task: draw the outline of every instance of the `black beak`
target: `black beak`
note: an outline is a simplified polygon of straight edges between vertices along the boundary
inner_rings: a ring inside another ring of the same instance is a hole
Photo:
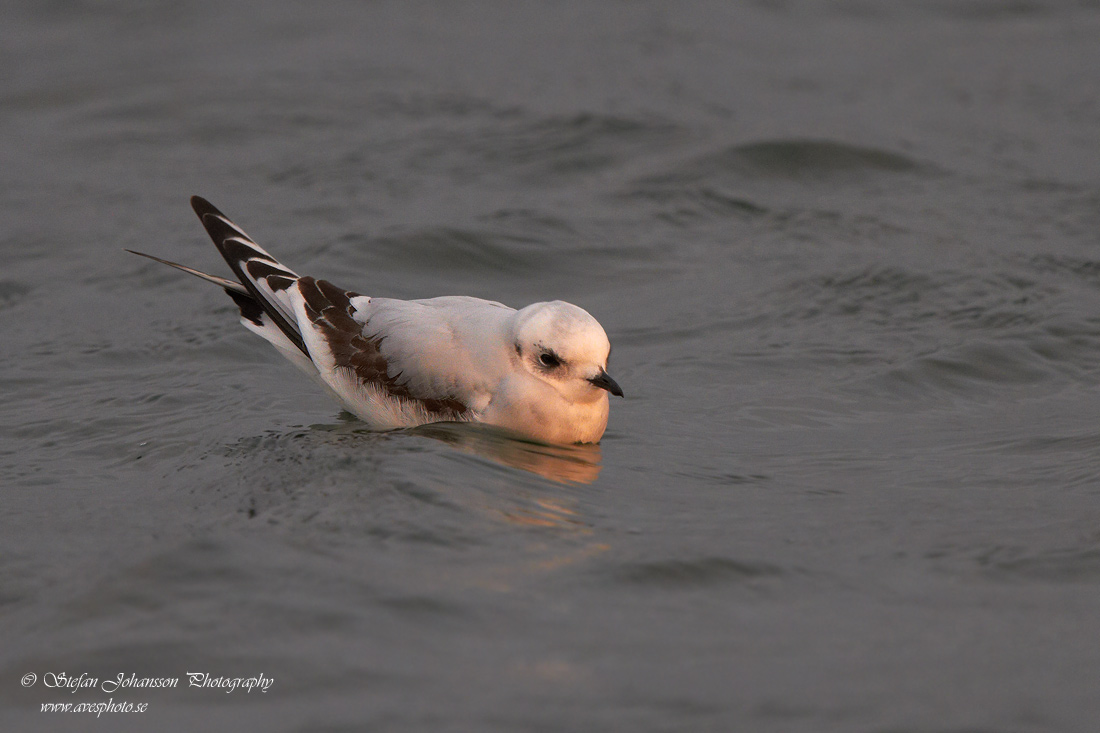
[[[597,376],[589,379],[588,381],[595,386],[606,390],[610,393],[623,398],[623,393],[620,387],[612,377],[604,371],[602,369]]]

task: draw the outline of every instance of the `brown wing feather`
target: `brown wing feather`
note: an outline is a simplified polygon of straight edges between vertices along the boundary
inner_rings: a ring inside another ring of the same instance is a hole
[[[406,383],[400,381],[400,373],[390,376],[388,363],[379,348],[384,337],[370,337],[365,333],[364,324],[353,317],[355,310],[350,301],[360,294],[340,289],[330,282],[306,276],[297,279],[297,286],[304,300],[306,314],[316,329],[320,332],[333,355],[336,366],[350,369],[361,384],[369,384],[381,389],[391,397],[419,402],[427,411],[442,420],[461,420],[468,412],[468,406],[454,397],[430,398],[414,394]]]

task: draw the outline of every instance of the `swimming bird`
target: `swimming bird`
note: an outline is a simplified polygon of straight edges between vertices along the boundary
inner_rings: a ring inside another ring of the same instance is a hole
[[[407,300],[363,296],[310,276],[300,276],[282,264],[204,198],[193,196],[192,207],[237,280],[226,279],[141,252],[127,251],[166,264],[222,287],[240,309],[240,323],[272,344],[283,356],[315,380],[345,408],[375,430],[391,430],[438,422],[476,422],[497,426],[537,441],[562,444],[599,442],[606,429],[610,393],[622,397],[622,390],[606,370],[611,347],[604,329],[585,309],[562,301],[533,303],[519,310],[494,302],[463,295]]]

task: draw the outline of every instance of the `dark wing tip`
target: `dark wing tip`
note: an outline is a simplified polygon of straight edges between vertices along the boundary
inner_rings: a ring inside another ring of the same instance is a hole
[[[231,267],[239,260],[257,258],[275,262],[271,256],[253,247],[245,247],[239,251],[229,252],[233,249],[231,240],[239,240],[255,244],[242,230],[230,221],[228,217],[204,199],[194,195],[191,199],[192,206],[208,234]]]
[[[190,198],[191,205],[197,216],[201,219],[208,214],[225,218],[225,215],[205,199],[196,195]]]

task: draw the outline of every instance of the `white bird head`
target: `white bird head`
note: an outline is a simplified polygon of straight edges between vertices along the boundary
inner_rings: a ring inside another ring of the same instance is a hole
[[[579,307],[563,301],[534,303],[515,313],[513,332],[516,352],[524,368],[538,378],[548,383],[571,402],[585,403],[606,397],[606,393],[622,396],[622,390],[606,371],[610,349],[610,343],[604,330],[595,318]]]

